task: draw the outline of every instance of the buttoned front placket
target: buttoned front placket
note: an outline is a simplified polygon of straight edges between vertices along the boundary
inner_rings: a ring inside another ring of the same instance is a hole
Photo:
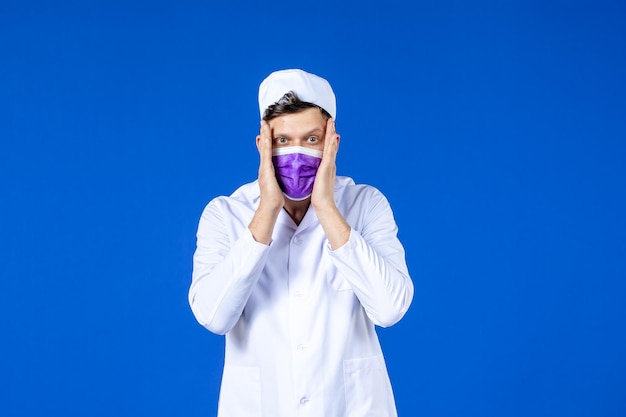
[[[290,338],[293,368],[292,370],[294,401],[297,416],[318,416],[323,415],[323,400],[316,387],[319,388],[320,382],[316,380],[318,373],[316,369],[315,354],[310,348],[312,323],[311,322],[311,314],[315,301],[311,296],[312,283],[314,278],[312,264],[318,258],[312,247],[311,236],[311,229],[306,226],[311,223],[312,213],[308,212],[300,225],[295,231],[289,242],[288,269],[289,294],[290,300],[289,312]]]

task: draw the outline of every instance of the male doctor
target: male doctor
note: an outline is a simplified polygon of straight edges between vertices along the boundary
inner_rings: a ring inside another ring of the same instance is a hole
[[[390,327],[402,318],[412,301],[413,285],[406,266],[404,250],[397,237],[397,227],[388,202],[381,192],[368,185],[357,184],[349,177],[336,176],[336,157],[340,138],[335,129],[336,103],[332,88],[325,79],[297,68],[272,72],[259,87],[260,132],[255,141],[261,158],[257,180],[242,186],[231,195],[214,198],[204,209],[199,223],[189,298],[191,308],[199,323],[216,334],[225,335],[225,360],[218,407],[218,417],[290,417],[303,416],[326,417],[392,417],[397,415],[392,389],[375,326]]]

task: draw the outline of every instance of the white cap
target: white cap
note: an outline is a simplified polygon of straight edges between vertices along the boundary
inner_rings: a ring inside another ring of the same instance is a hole
[[[328,81],[318,76],[299,69],[288,69],[273,72],[260,83],[258,100],[260,113],[262,119],[267,108],[280,100],[284,95],[290,91],[295,92],[299,99],[306,102],[312,103],[322,108],[330,114],[334,120],[336,117],[336,101],[334,93]]]

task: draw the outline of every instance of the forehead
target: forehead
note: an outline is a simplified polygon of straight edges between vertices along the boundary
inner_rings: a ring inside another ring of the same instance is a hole
[[[311,108],[297,113],[284,114],[269,121],[269,126],[275,134],[289,134],[293,135],[310,133],[315,130],[319,130],[323,132],[326,126],[326,122],[320,110],[316,108]]]

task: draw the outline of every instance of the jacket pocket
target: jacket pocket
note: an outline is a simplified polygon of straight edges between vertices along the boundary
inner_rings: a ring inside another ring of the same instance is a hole
[[[343,362],[345,395],[346,403],[346,417],[397,417],[391,386],[384,361],[382,356],[378,355],[372,357],[348,360]]]
[[[262,416],[262,405],[260,379],[260,369],[257,367],[233,366],[225,366],[223,374],[218,405],[218,417],[258,417]]]

